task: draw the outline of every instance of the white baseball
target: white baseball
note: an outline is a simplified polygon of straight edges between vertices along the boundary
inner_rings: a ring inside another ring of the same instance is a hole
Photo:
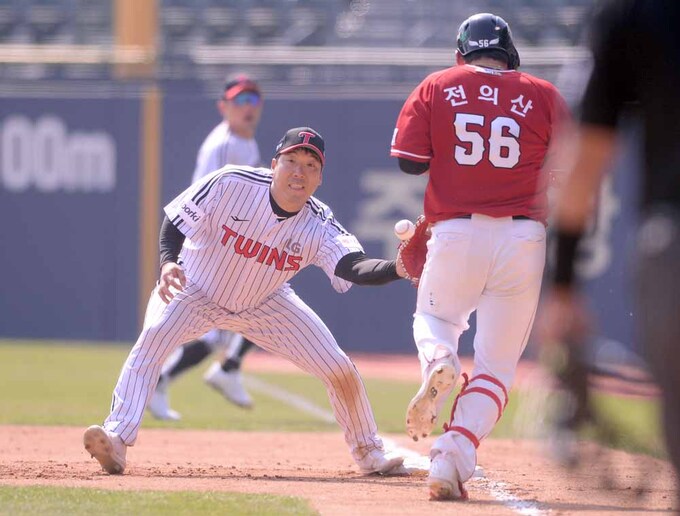
[[[395,224],[394,228],[394,232],[397,237],[401,240],[408,240],[413,236],[415,229],[414,223],[407,219],[402,219]]]

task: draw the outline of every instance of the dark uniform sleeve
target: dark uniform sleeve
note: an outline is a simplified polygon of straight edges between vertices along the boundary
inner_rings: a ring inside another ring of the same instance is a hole
[[[184,234],[171,222],[167,216],[163,220],[159,237],[160,257],[160,264],[161,266],[167,262],[177,263],[180,251],[181,251],[185,238]]]
[[[413,161],[400,157],[398,159],[398,163],[401,170],[406,173],[412,175],[421,175],[429,169],[429,162],[424,163],[420,162]]]
[[[610,0],[604,4],[596,15],[591,34],[591,47],[593,55],[593,70],[585,91],[581,108],[581,123],[611,127],[616,126],[624,105],[636,100],[636,87],[633,75],[629,71],[636,54],[634,30],[632,31],[631,9],[629,0]]]
[[[338,261],[335,271],[335,275],[350,282],[360,285],[381,285],[401,278],[396,272],[396,262],[388,260],[374,259],[369,258],[362,252],[353,252],[344,256]]]

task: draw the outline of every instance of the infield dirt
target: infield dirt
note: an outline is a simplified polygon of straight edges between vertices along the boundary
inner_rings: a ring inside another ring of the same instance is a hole
[[[672,512],[676,487],[672,468],[665,461],[610,450],[602,451],[589,444],[585,454],[593,458],[584,468],[569,472],[549,459],[542,444],[531,440],[486,440],[479,451],[479,462],[485,477],[468,482],[469,502],[429,502],[424,476],[400,477],[364,477],[359,474],[349,454],[340,432],[325,433],[229,432],[157,429],[142,429],[137,444],[128,451],[128,468],[122,477],[104,474],[82,447],[83,427],[0,426],[0,485],[44,485],[126,490],[168,490],[225,491],[290,495],[306,499],[323,515],[467,514],[472,515],[518,514],[523,507],[523,514],[660,514]],[[411,377],[418,372],[413,360],[404,362],[407,371],[396,372],[397,362],[386,368],[384,361],[375,369],[358,359],[358,368],[365,376],[381,376],[381,371],[390,371],[390,377]],[[388,435],[398,445],[426,455],[432,439],[417,443],[401,435]],[[646,496],[637,498],[635,490],[644,478],[648,483]],[[603,479],[614,480],[613,486],[603,486]]]
[[[108,489],[226,491],[291,495],[305,498],[323,515],[451,514],[454,510],[472,515],[496,515],[517,513],[492,494],[499,490],[523,502],[551,514],[655,514],[671,512],[674,486],[673,475],[667,463],[645,457],[632,457],[620,452],[607,452],[601,466],[568,473],[545,458],[540,446],[528,441],[490,440],[480,449],[479,460],[486,478],[469,481],[470,502],[428,502],[424,477],[364,477],[358,473],[347,451],[341,433],[317,434],[244,433],[151,429],[142,430],[137,445],[128,452],[128,468],[123,476],[111,476],[99,470],[98,464],[82,449],[82,428],[2,426],[0,432],[3,453],[0,462],[0,483],[14,485],[51,485]],[[650,492],[643,498],[635,497],[634,490],[643,472],[650,472]],[[616,487],[607,490],[602,484],[603,467],[616,472]],[[413,443],[400,436],[389,436],[401,444],[426,454],[428,443]]]

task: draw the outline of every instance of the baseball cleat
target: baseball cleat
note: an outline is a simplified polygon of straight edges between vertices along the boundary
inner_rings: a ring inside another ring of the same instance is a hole
[[[442,406],[454,388],[457,380],[455,368],[451,360],[447,359],[437,362],[432,366],[428,375],[417,393],[411,401],[407,409],[406,424],[408,435],[415,441],[426,437],[432,432]]]
[[[126,446],[118,435],[107,431],[99,425],[93,425],[86,430],[83,437],[83,441],[86,451],[90,453],[91,457],[96,458],[104,470],[111,474],[122,474],[126,466]]]
[[[430,500],[436,501],[443,500],[459,500],[463,501],[468,499],[468,494],[462,483],[458,478],[454,455],[452,453],[440,452],[436,450],[431,462],[430,470],[427,482],[429,490]]]
[[[408,474],[403,467],[404,457],[391,454],[386,454],[383,450],[375,449],[369,452],[357,462],[362,474],[367,475],[377,474],[386,475],[401,475]]]
[[[172,421],[177,421],[181,419],[181,415],[176,411],[170,408],[167,391],[167,380],[162,376],[147,406],[147,408],[153,417],[159,420]]]
[[[253,405],[253,400],[243,386],[242,376],[239,370],[234,370],[227,372],[223,371],[219,362],[214,362],[204,375],[204,381],[209,385],[219,392],[229,401],[240,407],[250,409]]]

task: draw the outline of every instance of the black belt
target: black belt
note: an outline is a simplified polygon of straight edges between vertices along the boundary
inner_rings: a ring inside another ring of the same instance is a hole
[[[532,218],[524,215],[513,215],[512,218],[514,220],[533,220]],[[473,214],[464,214],[466,215],[460,215],[453,218],[471,219],[472,215]]]

